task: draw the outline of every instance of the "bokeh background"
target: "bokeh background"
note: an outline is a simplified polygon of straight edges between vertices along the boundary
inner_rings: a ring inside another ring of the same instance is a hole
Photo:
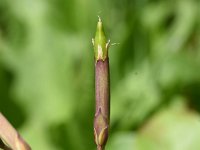
[[[200,144],[200,25],[200,0],[87,0],[0,0],[0,110],[17,129],[28,142],[34,150],[96,150],[93,138],[94,96],[94,55],[91,40],[95,33],[98,14],[102,18],[107,36],[114,43],[121,43],[118,45],[112,46],[109,51],[111,75],[111,126],[110,135],[107,146],[107,150],[200,150]]]

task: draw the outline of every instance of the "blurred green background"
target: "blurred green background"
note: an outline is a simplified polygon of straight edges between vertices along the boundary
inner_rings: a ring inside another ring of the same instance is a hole
[[[121,44],[113,46],[109,50],[111,75],[111,126],[110,135],[107,146],[107,150],[200,150],[200,144],[200,25],[200,0],[87,0],[0,0],[0,110],[17,129],[28,142],[34,150],[96,150],[93,138],[94,96],[94,55],[91,40],[95,33],[97,20],[97,15],[101,15],[107,35],[113,41]]]

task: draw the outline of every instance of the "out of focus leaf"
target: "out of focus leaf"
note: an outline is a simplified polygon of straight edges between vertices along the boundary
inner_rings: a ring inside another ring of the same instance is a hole
[[[120,132],[118,133],[114,135],[113,134],[112,140],[111,138],[108,142],[108,146],[106,148],[109,150],[129,150],[134,149],[135,143],[135,137],[133,133],[129,132]]]
[[[163,109],[156,114],[140,129],[138,133],[136,142],[137,148],[135,149],[140,150],[147,150],[145,149],[154,150],[161,150],[159,149],[166,150],[188,150],[188,149],[192,150],[196,150],[200,148],[199,140],[200,136],[200,124],[199,119],[200,117],[198,113],[193,111],[189,108],[186,105],[185,101],[180,97],[181,98],[178,97],[172,100],[174,101],[168,107]]]

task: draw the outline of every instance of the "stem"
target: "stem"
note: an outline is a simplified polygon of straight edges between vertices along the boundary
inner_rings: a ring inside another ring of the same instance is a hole
[[[97,150],[104,150],[101,146],[97,146]]]
[[[0,143],[0,147],[4,149],[5,150],[31,150],[31,149],[27,143],[23,140],[19,134],[15,129],[1,113],[0,114],[0,139],[1,137]]]
[[[95,141],[97,146],[97,150],[103,150],[106,144],[108,137],[109,124],[110,114],[110,91],[109,66],[108,49],[109,43],[106,43],[106,40],[105,35],[103,30],[103,26],[101,21],[99,18],[99,21],[97,25],[97,29],[95,38],[93,41],[95,56],[95,91],[96,105],[94,123],[94,129]]]
[[[4,150],[12,150],[4,144],[2,140],[0,140],[0,148]]]

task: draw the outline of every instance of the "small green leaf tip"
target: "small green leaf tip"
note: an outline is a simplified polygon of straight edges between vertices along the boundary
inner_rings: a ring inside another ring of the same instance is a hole
[[[100,17],[99,16],[99,20],[97,24],[97,28],[95,38],[96,39],[92,39],[92,41],[94,48],[95,58],[96,62],[98,60],[102,60],[104,61],[108,56],[108,54],[109,40],[107,44],[107,42],[104,31],[102,22]]]

